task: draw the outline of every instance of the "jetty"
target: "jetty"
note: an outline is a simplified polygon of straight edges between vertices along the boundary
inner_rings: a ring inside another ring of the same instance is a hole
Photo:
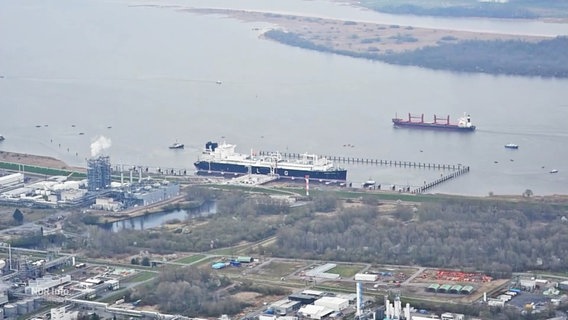
[[[470,167],[459,164],[429,163],[423,162],[396,160],[391,160],[342,156],[332,155],[319,155],[319,157],[324,157],[338,163],[385,166],[405,168],[431,169],[442,170],[450,170],[451,172],[444,174],[439,178],[432,181],[425,181],[423,186],[409,186],[397,187],[395,184],[390,187],[390,191],[396,191],[408,193],[419,194],[424,192],[441,184],[464,174],[470,172]],[[301,159],[304,155],[300,153],[284,152],[278,152],[282,157],[292,159]],[[258,155],[265,156],[274,154],[274,152],[261,150]]]
[[[429,163],[417,162],[413,161],[391,160],[365,158],[341,156],[319,155],[319,157],[323,157],[338,163],[355,164],[359,164],[378,165],[399,167],[420,168],[440,169],[449,170],[458,170],[463,167],[461,164],[451,164]],[[282,157],[292,159],[301,159],[304,155],[300,153],[280,152],[279,153]],[[273,154],[275,152],[267,151],[259,151],[259,155],[266,156]]]

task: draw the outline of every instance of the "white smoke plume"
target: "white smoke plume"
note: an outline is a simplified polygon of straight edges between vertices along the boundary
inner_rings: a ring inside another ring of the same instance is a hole
[[[90,147],[91,149],[91,157],[95,157],[100,154],[103,150],[108,148],[110,147],[112,143],[110,139],[103,136],[98,136],[92,143]]]

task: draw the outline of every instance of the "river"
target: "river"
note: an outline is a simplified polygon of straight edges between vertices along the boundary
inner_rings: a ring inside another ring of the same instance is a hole
[[[263,23],[245,23],[217,15],[196,15],[179,9],[185,7],[224,7],[342,18],[351,20],[493,32],[550,35],[568,35],[568,25],[537,22],[470,19],[448,19],[386,15],[328,1],[179,1],[159,2],[164,7],[150,7],[151,1],[4,0],[0,4],[0,108],[1,112],[0,133],[7,138],[0,145],[0,150],[55,156],[73,165],[86,166],[93,142],[102,135],[109,140],[104,150],[114,164],[136,164],[149,166],[193,169],[192,165],[206,141],[215,140],[238,144],[238,151],[247,152],[253,149],[305,152],[354,157],[468,165],[470,172],[430,190],[434,192],[471,195],[520,194],[530,188],[535,195],[568,194],[568,125],[567,80],[467,74],[399,66],[294,48],[259,38],[257,27],[269,26]],[[409,112],[458,117],[467,111],[479,129],[470,134],[393,129],[390,118]],[[349,180],[356,184],[371,178],[384,185],[396,184],[417,186],[440,175],[440,170],[394,168],[383,166],[345,165],[349,171]],[[168,145],[177,140],[186,144],[185,150],[169,150]],[[505,150],[505,143],[518,143],[519,150]]]

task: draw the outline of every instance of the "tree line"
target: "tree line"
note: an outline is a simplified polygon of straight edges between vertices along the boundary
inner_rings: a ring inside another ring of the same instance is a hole
[[[568,46],[568,37],[562,36],[537,42],[532,42],[517,40],[471,40],[455,42],[440,41],[437,46],[430,46],[415,50],[397,53],[393,52],[378,53],[375,49],[368,52],[359,52],[335,49],[324,45],[317,44],[304,38],[300,34],[278,30],[270,30],[264,34],[268,38],[289,45],[322,52],[326,52],[384,62],[397,65],[417,66],[432,69],[474,73],[483,73],[499,75],[535,76],[542,77],[568,78],[568,50],[564,49]]]
[[[470,200],[424,203],[411,210],[400,205],[391,215],[378,214],[377,207],[367,205],[340,209],[337,214],[320,217],[309,216],[278,230],[276,245],[266,249],[276,256],[328,260],[428,266],[442,268],[474,268],[498,278],[509,278],[513,271],[541,270],[563,271],[568,263],[568,249],[563,245],[568,239],[568,223],[566,217],[566,207],[556,207],[541,203],[516,203]]]

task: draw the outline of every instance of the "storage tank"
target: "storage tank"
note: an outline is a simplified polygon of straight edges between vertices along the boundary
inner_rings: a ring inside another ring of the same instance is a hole
[[[32,312],[35,311],[34,302],[34,300],[30,298],[31,299],[29,299],[25,301],[27,305],[27,308],[28,312]]]
[[[17,309],[16,305],[10,304],[6,304],[3,309],[5,317],[11,318],[12,317],[16,317],[17,315]]]
[[[17,314],[20,315],[24,315],[28,313],[27,306],[27,305],[26,301],[18,301],[16,304],[17,310]]]
[[[2,308],[0,308],[0,319],[4,319],[4,309]]]
[[[38,296],[37,296],[33,298],[34,306],[34,310],[38,310],[41,306],[42,298]]]

